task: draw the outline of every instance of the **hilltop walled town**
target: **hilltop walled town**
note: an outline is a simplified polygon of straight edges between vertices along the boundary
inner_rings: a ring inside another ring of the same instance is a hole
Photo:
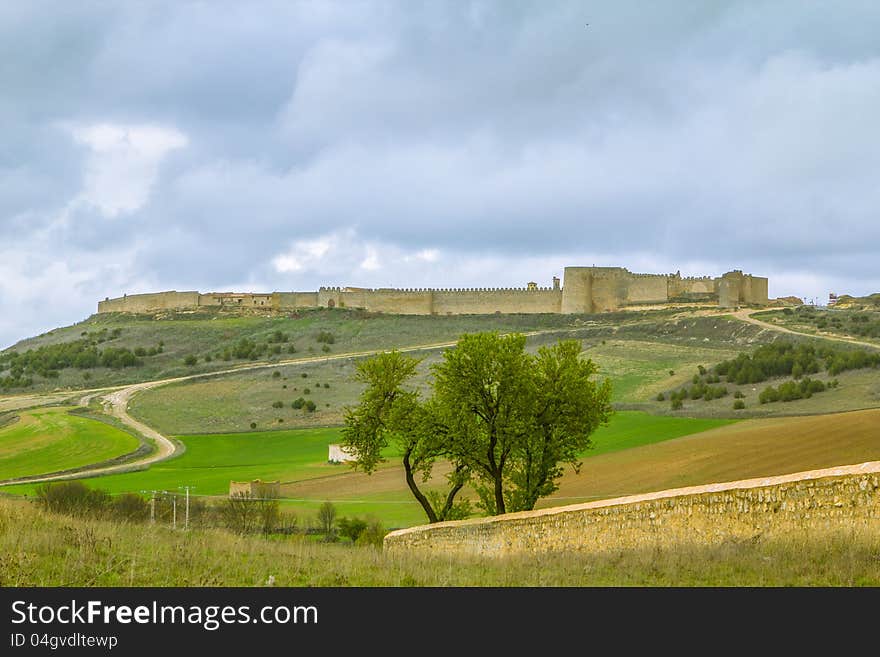
[[[487,314],[498,313],[562,313],[566,314],[611,312],[630,307],[680,303],[700,303],[732,308],[741,305],[766,305],[768,301],[768,279],[734,270],[717,277],[682,277],[678,272],[674,274],[638,274],[621,267],[565,267],[561,286],[559,277],[553,277],[552,286],[540,287],[532,281],[522,288],[466,288],[438,289],[428,288],[408,289],[344,287],[322,287],[316,292],[274,292],[270,293],[171,291],[107,298],[98,304],[98,313],[119,312],[132,313],[222,307],[263,310],[292,310],[302,308],[359,308],[374,312],[421,315]]]

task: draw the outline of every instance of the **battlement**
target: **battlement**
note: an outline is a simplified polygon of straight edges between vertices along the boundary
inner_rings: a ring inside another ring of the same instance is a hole
[[[767,304],[767,279],[733,270],[720,276],[681,277],[680,272],[673,274],[634,273],[623,267],[565,267],[563,286],[555,275],[552,287],[530,282],[524,287],[370,288],[347,286],[320,286],[316,292],[239,292],[231,291],[203,293],[195,291],[180,292],[174,291],[130,295],[98,302],[98,312],[149,312],[209,307],[256,312],[273,312],[307,308],[359,308],[374,312],[428,315],[515,313],[587,313],[612,311],[631,306],[662,304],[684,299],[729,307],[744,303]]]
[[[561,290],[551,287],[482,287],[460,288],[364,288],[342,287],[322,287],[318,288],[320,292],[363,292],[379,294],[385,293],[390,294],[413,294],[436,293],[457,293],[480,292],[521,292],[525,293],[540,292],[552,292]]]

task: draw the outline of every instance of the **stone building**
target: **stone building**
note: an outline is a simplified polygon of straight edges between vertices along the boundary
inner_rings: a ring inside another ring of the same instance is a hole
[[[683,277],[679,274],[638,274],[621,267],[565,267],[561,287],[559,278],[553,276],[552,287],[540,287],[534,281],[521,288],[393,288],[321,287],[317,292],[287,292],[255,293],[175,291],[130,295],[98,302],[98,312],[151,312],[167,310],[235,308],[254,311],[286,311],[301,308],[361,308],[369,311],[397,314],[440,315],[511,313],[587,313],[610,312],[625,308],[661,304],[698,303],[728,308],[744,305],[766,305],[768,301],[768,279],[734,270],[717,277]]]

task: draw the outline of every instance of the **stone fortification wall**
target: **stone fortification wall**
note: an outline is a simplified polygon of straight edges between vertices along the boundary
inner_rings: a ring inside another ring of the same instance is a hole
[[[756,277],[749,275],[747,277],[749,284],[749,292],[747,298],[747,303],[766,305],[769,303],[768,284],[768,279],[764,277]]]
[[[701,298],[716,297],[718,293],[718,279],[708,277],[692,277],[680,278],[670,277],[669,294],[669,298]]]
[[[424,315],[441,314],[542,313],[560,313],[562,290],[547,288],[528,289],[522,288],[422,289],[404,289],[322,288],[318,293],[318,305],[322,307],[355,307],[377,312]]]
[[[198,306],[229,307],[251,309],[267,309],[277,305],[274,301],[274,294],[270,293],[246,293],[224,292],[215,292],[213,293],[199,294]]]
[[[484,289],[454,290],[439,290],[434,292],[434,313],[441,315],[452,314],[531,313],[557,313],[561,312],[562,291],[549,288],[540,288],[531,290],[522,288],[494,289]]]
[[[589,313],[593,312],[592,295],[592,276],[593,268],[587,267],[566,267],[564,271],[562,300],[561,305],[561,312],[566,314]]]
[[[626,278],[625,299],[626,304],[630,305],[664,303],[668,300],[668,276],[655,274],[631,274]]]
[[[98,303],[98,312],[126,312],[133,313],[196,307],[199,305],[200,293],[193,291],[184,292],[170,291],[164,292],[129,295],[113,299],[106,299]]]
[[[384,540],[388,551],[417,551],[494,556],[561,551],[593,552],[692,543],[712,543],[787,530],[817,523],[830,527],[848,528],[865,523],[880,532],[880,461],[774,477],[688,488],[481,519],[441,523],[392,532]]]
[[[277,304],[280,309],[312,308],[319,306],[317,292],[279,292],[274,295],[277,299]]]
[[[282,292],[260,293],[216,292],[206,293],[173,291],[129,296],[99,302],[98,312],[143,312],[201,307],[280,311],[317,307],[360,308],[375,312],[424,315],[515,313],[589,313],[614,311],[624,307],[685,300],[717,303],[727,308],[741,303],[768,304],[768,281],[736,270],[725,274],[720,278],[683,278],[678,274],[637,274],[620,267],[565,267],[562,290],[556,277],[553,286],[540,288],[533,282],[524,288],[394,289],[389,288],[323,287],[316,292]]]

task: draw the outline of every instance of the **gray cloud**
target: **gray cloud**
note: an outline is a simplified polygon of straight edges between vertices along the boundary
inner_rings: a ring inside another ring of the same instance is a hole
[[[621,264],[634,270],[718,274],[734,266],[771,277],[771,295],[824,296],[828,291],[866,293],[880,290],[877,260],[880,159],[880,41],[880,9],[875,2],[679,3],[484,2],[438,3],[95,3],[59,8],[56,3],[3,3],[0,12],[0,317],[0,345],[87,316],[103,296],[161,288],[313,289],[320,284],[409,285],[509,285],[548,280],[566,264]]]

